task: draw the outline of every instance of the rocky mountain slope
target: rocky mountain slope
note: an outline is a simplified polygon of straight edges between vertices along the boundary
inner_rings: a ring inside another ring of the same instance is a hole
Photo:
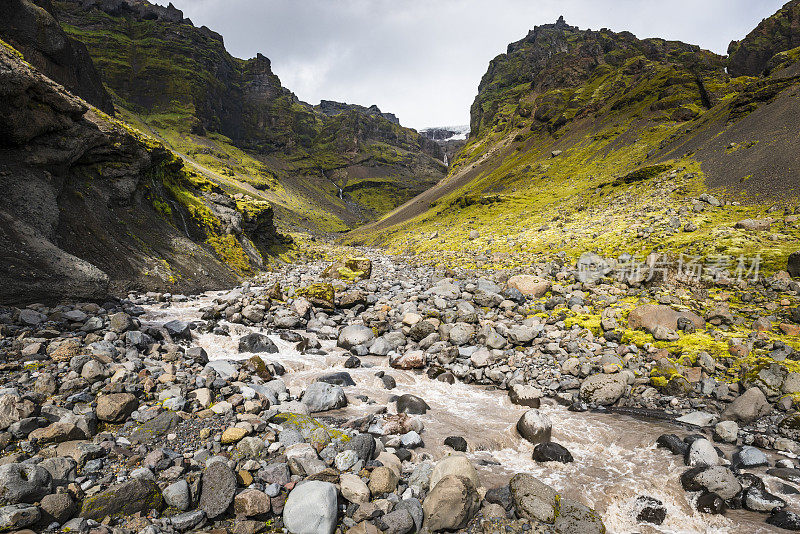
[[[0,202],[0,302],[54,301],[63,297],[97,299],[135,289],[190,291],[228,285],[263,263],[262,251],[280,240],[272,224],[272,211],[268,203],[233,198],[189,169],[168,149],[78,98],[33,68],[15,48],[0,40]]]
[[[472,252],[484,252],[479,263],[520,263],[532,253],[551,255],[558,251],[575,258],[589,249],[606,255],[691,254],[706,259],[713,255],[763,254],[766,268],[784,268],[798,237],[797,218],[792,215],[800,176],[797,158],[800,148],[794,124],[800,104],[800,65],[789,35],[794,35],[798,2],[794,0],[740,43],[740,50],[770,49],[757,63],[772,65],[763,76],[732,77],[726,70],[739,62],[736,52],[729,59],[687,44],[656,39],[639,39],[627,32],[581,30],[563,21],[535,28],[490,63],[471,110],[471,136],[443,182],[378,221],[352,234],[352,242],[386,243],[398,250],[420,250],[436,261],[472,260]],[[742,219],[759,219],[761,232],[734,227]],[[714,203],[705,202],[710,192]]]
[[[249,60],[234,59],[226,50],[222,36],[205,27],[197,28],[177,10],[133,1],[64,0],[55,2],[60,22],[71,36],[85,43],[124,118],[158,137],[226,190],[251,194],[274,203],[279,224],[292,229],[310,226],[321,231],[339,231],[375,218],[435,184],[444,174],[439,147],[414,131],[400,126],[397,118],[378,109],[324,101],[317,107],[299,101],[271,70],[270,60],[260,54]]]

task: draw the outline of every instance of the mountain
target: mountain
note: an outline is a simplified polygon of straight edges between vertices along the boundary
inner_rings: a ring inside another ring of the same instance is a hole
[[[301,102],[272,72],[270,60],[261,54],[249,60],[234,59],[225,49],[223,37],[206,27],[195,27],[177,8],[151,5],[143,0],[63,0],[54,2],[58,17],[68,34],[86,45],[123,119],[162,140],[208,178],[230,192],[244,192],[274,204],[277,224],[291,230],[309,227],[322,232],[344,230],[381,215],[438,182],[445,174],[439,147],[412,130],[401,126],[395,116],[377,109],[323,100],[317,107]]]
[[[242,197],[234,198],[186,166],[167,148],[77,97],[32,67],[14,47],[0,41],[0,198],[0,303],[57,301],[62,298],[99,299],[133,290],[192,291],[225,287],[262,266],[267,249],[284,241],[272,224],[273,211],[268,203]]]
[[[725,69],[736,71],[737,53],[727,58],[685,43],[655,39],[639,39],[629,32],[581,30],[560,19],[554,24],[538,26],[490,62],[471,109],[470,138],[451,165],[446,179],[376,222],[354,231],[348,238],[353,243],[385,244],[397,250],[414,250],[451,263],[483,251],[488,266],[500,256],[503,264],[529,261],[531,254],[554,255],[556,250],[574,258],[589,250],[608,255],[651,253],[736,256],[763,252],[765,269],[783,266],[799,235],[792,215],[783,219],[775,209],[792,210],[796,204],[800,172],[797,162],[800,144],[795,125],[800,105],[800,63],[788,35],[795,35],[796,21],[785,23],[787,13],[796,14],[800,2],[794,0],[741,42],[739,50],[754,50],[753,40],[769,53],[760,54],[758,64],[769,64],[763,75],[732,77]],[[764,219],[771,217],[772,233],[734,229],[740,219]],[[718,208],[705,201],[710,195],[724,205]]]

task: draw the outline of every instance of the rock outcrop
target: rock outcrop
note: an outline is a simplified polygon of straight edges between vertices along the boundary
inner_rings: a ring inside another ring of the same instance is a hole
[[[269,206],[232,200],[212,185],[192,175],[175,155],[160,145],[88,105],[26,63],[19,52],[5,44],[0,45],[0,188],[0,246],[5,250],[0,261],[0,302],[50,301],[65,297],[95,299],[134,288],[188,290],[227,284],[262,260],[256,246],[276,239]],[[247,235],[248,228],[258,234]]]
[[[109,114],[113,115],[114,109],[110,96],[107,92],[84,44],[65,33],[56,18],[54,8],[50,0],[7,0],[0,5],[0,37],[21,52],[27,61],[47,76],[65,87],[71,92]]]
[[[778,54],[800,47],[800,0],[794,0],[785,4],[782,9],[770,17],[765,19],[751,32],[743,40],[731,42],[728,49],[729,56],[727,62],[728,72],[733,76],[759,76],[765,73],[772,58]],[[795,50],[795,56],[800,56],[800,51]]]

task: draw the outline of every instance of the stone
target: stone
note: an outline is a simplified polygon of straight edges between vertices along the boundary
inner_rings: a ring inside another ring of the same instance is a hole
[[[601,373],[590,376],[581,384],[580,391],[580,398],[586,402],[605,406],[613,404],[622,397],[626,390],[627,386],[626,378],[620,373],[608,374]]]
[[[320,481],[311,481],[297,485],[289,494],[283,510],[283,520],[285,526],[291,534],[332,534],[336,528],[337,518],[337,494],[335,486],[331,483]]]
[[[234,497],[234,511],[237,516],[253,517],[267,514],[270,510],[270,498],[262,491],[255,489],[246,489]]]
[[[573,462],[573,458],[570,452],[566,448],[559,444],[554,442],[544,442],[535,446],[532,457],[533,460],[539,462],[548,462],[552,461],[564,463]]]
[[[224,430],[221,437],[220,443],[223,445],[227,445],[239,442],[243,438],[247,435],[247,430],[243,428],[237,427],[229,427]]]
[[[109,323],[108,328],[112,331],[121,334],[134,327],[134,323],[131,317],[127,313],[122,312],[109,315]]]
[[[146,422],[134,431],[131,435],[131,442],[136,443],[149,443],[167,435],[175,430],[182,420],[178,414],[172,411],[164,411],[152,419]]]
[[[165,503],[168,507],[172,507],[182,511],[186,511],[190,508],[191,504],[190,488],[188,482],[183,479],[171,484],[164,489],[162,495]]]
[[[346,450],[342,452],[337,454],[334,460],[334,467],[341,472],[347,471],[358,462],[358,454],[353,450]]]
[[[628,316],[629,329],[642,329],[653,334],[658,326],[662,326],[668,330],[673,331],[679,330],[678,325],[678,321],[682,318],[691,322],[697,330],[705,328],[705,320],[692,312],[686,311],[677,311],[666,305],[660,305],[646,304],[633,309]]]
[[[393,470],[385,466],[375,467],[371,474],[368,486],[371,493],[376,496],[381,494],[393,492],[397,486],[399,478]]]
[[[99,420],[113,423],[119,423],[124,422],[139,405],[138,400],[135,395],[128,393],[114,393],[99,396],[97,399],[96,413]]]
[[[0,503],[6,504],[33,503],[39,500],[45,495],[49,494],[52,488],[52,478],[50,473],[42,467],[34,464],[26,463],[9,463],[0,466]]]
[[[417,414],[424,414],[431,408],[423,399],[417,396],[409,394],[404,394],[397,399],[397,409],[398,413]]]
[[[718,514],[723,514],[726,509],[725,501],[718,495],[714,493],[703,493],[698,498],[696,502],[696,507],[701,513]]]
[[[525,412],[519,420],[516,426],[517,430],[522,437],[531,443],[536,444],[550,441],[552,428],[552,424],[548,416],[536,409],[532,409]]]
[[[748,424],[768,414],[772,408],[761,389],[757,387],[751,387],[727,406],[721,415],[721,420],[730,420],[744,424]]]
[[[359,458],[365,462],[372,460],[375,450],[375,441],[371,434],[365,433],[361,433],[352,437],[350,441],[345,444],[345,449],[355,451]]]
[[[423,503],[424,523],[430,531],[455,530],[465,528],[469,522],[479,509],[480,498],[474,485],[469,478],[453,475],[448,475],[439,481],[426,497]]]
[[[473,486],[477,488],[480,485],[477,471],[468,458],[462,455],[454,455],[456,454],[444,458],[436,463],[431,473],[428,486],[432,489],[443,479],[448,476],[457,476],[469,479]]]
[[[690,466],[704,465],[708,466],[719,465],[719,457],[716,450],[713,445],[709,440],[702,438],[693,441],[686,452],[685,463]]]
[[[510,288],[520,291],[523,295],[535,298],[539,298],[545,295],[551,288],[551,283],[547,280],[530,275],[516,275],[508,279],[507,286]]]
[[[389,364],[392,368],[404,370],[419,369],[424,368],[426,363],[426,357],[424,352],[420,350],[412,350],[390,358]]]
[[[356,346],[365,345],[374,339],[375,335],[372,329],[363,325],[350,325],[343,328],[339,333],[337,345],[348,350]]]
[[[606,529],[598,514],[588,507],[578,502],[565,498],[561,498],[558,513],[553,526],[558,534],[606,534]]]
[[[411,532],[415,529],[415,523],[410,513],[404,509],[397,509],[379,518],[383,528],[381,530],[387,534],[407,534]]]
[[[212,519],[221,515],[227,510],[233,500],[237,484],[236,476],[232,469],[224,462],[214,462],[206,467],[202,477],[202,488],[199,503],[199,507],[205,512],[208,517]]]
[[[84,499],[80,515],[81,517],[98,521],[107,516],[124,515],[132,515],[140,512],[147,513],[152,509],[161,510],[163,503],[162,493],[157,484],[152,480],[144,478],[133,478],[127,481],[109,488],[99,493]]]
[[[779,509],[785,508],[787,504],[785,500],[768,492],[762,488],[752,486],[744,490],[743,503],[745,509],[757,512],[770,513]]]
[[[35,413],[35,405],[29,399],[23,399],[11,394],[0,395],[0,430],[6,430],[12,424],[18,422],[23,419],[30,417]]]
[[[741,484],[734,474],[726,467],[717,465],[713,466],[708,466],[702,465],[691,469],[683,473],[680,478],[683,488],[687,491],[699,491],[703,490],[717,494],[724,499],[729,499],[734,497],[742,488]]]
[[[347,405],[347,400],[344,392],[341,387],[324,382],[314,382],[307,387],[302,399],[302,403],[308,407],[309,412],[321,412],[341,408]]]
[[[444,446],[448,446],[457,451],[462,452],[466,452],[468,444],[464,438],[459,436],[450,436],[444,439]]]
[[[344,372],[340,371],[338,372],[334,372],[323,375],[316,379],[319,382],[324,382],[329,384],[336,385],[341,387],[356,386],[355,382],[349,372]]]
[[[554,523],[559,500],[559,498],[555,490],[529,474],[516,474],[509,483],[515,510],[518,516],[547,523]]]
[[[797,252],[794,252],[789,255],[787,261],[787,270],[791,278],[800,279],[800,251]]]
[[[650,524],[661,525],[666,518],[667,510],[663,502],[655,498],[647,496],[638,496],[635,502],[635,507],[634,511],[636,515],[637,522],[652,523]]]
[[[40,520],[40,512],[38,507],[25,504],[14,504],[0,507],[0,531],[6,532],[24,528],[32,525],[36,523]]]
[[[170,524],[177,530],[182,532],[190,530],[200,524],[205,518],[205,513],[199,509],[198,509],[175,515],[170,517]]]
[[[191,340],[191,332],[189,324],[180,320],[177,319],[166,322],[163,326],[169,335],[174,339]]]
[[[542,391],[530,385],[515,384],[509,388],[509,399],[514,404],[528,407],[538,409],[541,403]]]
[[[770,218],[764,218],[762,219],[745,219],[737,221],[734,225],[734,228],[738,229],[742,229],[748,231],[769,231],[774,221]]]
[[[42,498],[40,503],[41,517],[42,522],[49,524],[55,522],[62,524],[74,516],[77,511],[76,504],[70,495],[65,493],[47,495]]]
[[[724,443],[734,443],[738,440],[739,426],[735,421],[722,421],[716,424],[714,428],[714,437],[715,439]]]
[[[342,496],[348,501],[352,503],[362,503],[369,502],[371,495],[371,493],[366,483],[358,475],[351,473],[344,473],[340,475],[340,483]]]
[[[741,447],[733,454],[732,461],[733,468],[742,469],[740,468],[749,469],[769,465],[769,460],[766,454],[762,451],[754,447],[745,445]]]
[[[239,339],[238,349],[240,353],[277,353],[278,349],[274,342],[264,335],[256,333],[251,333]]]

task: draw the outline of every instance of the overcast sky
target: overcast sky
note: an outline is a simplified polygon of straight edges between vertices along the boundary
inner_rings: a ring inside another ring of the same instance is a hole
[[[321,98],[365,105],[377,104],[383,111],[395,113],[403,125],[419,128],[469,123],[469,109],[490,59],[505,51],[508,43],[522,39],[533,26],[554,22],[562,13],[569,24],[597,30],[605,26],[616,31],[628,30],[640,37],[659,37],[684,41],[724,54],[730,41],[744,36],[760,21],[779,9],[785,0],[172,0],[197,26],[205,25],[223,35],[228,51],[236,57],[249,58],[260,52],[271,59],[274,72],[300,99],[316,105]],[[165,6],[169,0],[155,0]]]

